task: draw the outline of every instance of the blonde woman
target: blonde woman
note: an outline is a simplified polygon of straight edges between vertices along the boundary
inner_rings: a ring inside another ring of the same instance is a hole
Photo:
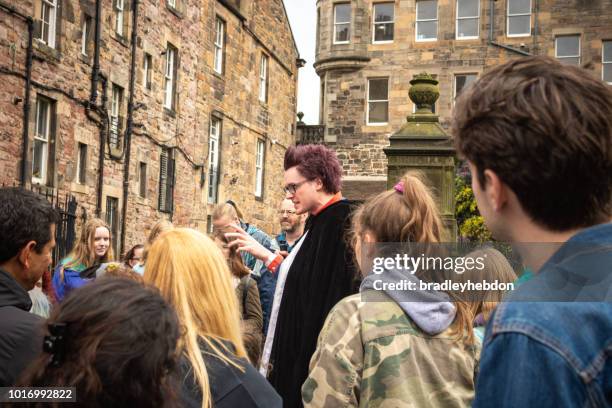
[[[183,360],[182,395],[184,405],[190,407],[282,407],[281,399],[267,382],[248,362],[241,335],[239,306],[232,283],[232,276],[222,253],[212,240],[201,233],[190,229],[178,228],[161,234],[153,243],[147,256],[147,265],[144,277],[146,282],[157,286],[165,298],[174,306],[184,330],[180,343]]]
[[[418,174],[407,173],[395,187],[368,200],[359,208],[353,218],[355,239],[353,243],[358,264],[365,277],[360,288],[360,293],[344,298],[331,310],[320,333],[316,351],[311,359],[309,375],[302,387],[303,404],[307,407],[368,407],[372,406],[469,407],[474,396],[474,377],[478,361],[479,345],[472,340],[472,315],[464,304],[451,301],[452,297],[443,292],[411,290],[393,290],[393,286],[408,280],[419,284],[419,270],[403,274],[399,268],[386,265],[381,273],[369,268],[365,258],[393,255],[386,252],[385,243],[440,243],[444,234],[441,218],[430,191],[425,185]],[[388,285],[388,290],[376,283],[376,279]]]
[[[90,280],[84,279],[79,275],[87,268],[113,260],[112,240],[110,228],[102,219],[94,218],[87,221],[83,227],[79,238],[70,254],[59,263],[55,269],[52,281],[53,286],[58,302],[61,302],[66,295],[72,290],[82,286]]]

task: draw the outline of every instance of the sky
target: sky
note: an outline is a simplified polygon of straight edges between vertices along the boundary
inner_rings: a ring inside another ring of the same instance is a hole
[[[320,89],[319,78],[313,67],[315,59],[316,27],[316,0],[284,0],[285,5],[295,39],[301,58],[306,60],[306,65],[299,70],[298,95],[297,111],[304,113],[303,121],[308,124],[318,124],[319,114],[319,95]]]

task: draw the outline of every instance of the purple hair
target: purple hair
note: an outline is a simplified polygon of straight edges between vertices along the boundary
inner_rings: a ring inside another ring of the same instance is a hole
[[[304,177],[309,180],[321,179],[325,193],[334,194],[340,191],[342,171],[339,161],[334,151],[323,146],[324,145],[302,145],[289,147],[285,154],[284,163],[284,171],[297,166],[297,171]]]

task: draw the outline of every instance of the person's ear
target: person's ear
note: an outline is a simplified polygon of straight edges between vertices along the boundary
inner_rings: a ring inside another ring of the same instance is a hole
[[[484,171],[485,184],[484,189],[485,195],[490,206],[490,208],[497,212],[503,208],[508,200],[508,187],[493,170],[488,169]]]
[[[313,180],[316,192],[317,191],[321,191],[323,188],[323,183],[320,178],[315,178],[317,179]]]
[[[18,255],[18,259],[20,263],[26,269],[30,267],[30,257],[31,253],[35,250],[36,242],[37,241],[30,241],[19,251]]]
[[[368,231],[363,234],[363,242],[369,244],[377,242],[375,237],[371,232]]]

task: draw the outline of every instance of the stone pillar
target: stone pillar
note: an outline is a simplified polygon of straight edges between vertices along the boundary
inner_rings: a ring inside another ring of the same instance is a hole
[[[457,241],[457,226],[455,218],[454,182],[455,174],[455,151],[450,138],[441,126],[437,115],[432,112],[431,108],[439,97],[438,81],[425,72],[414,76],[409,93],[409,97],[417,106],[416,113],[407,117],[407,123],[390,137],[390,146],[383,149],[388,159],[387,187],[392,188],[402,175],[409,170],[420,170],[425,176],[425,181],[433,190],[445,226],[450,234],[451,241]]]

